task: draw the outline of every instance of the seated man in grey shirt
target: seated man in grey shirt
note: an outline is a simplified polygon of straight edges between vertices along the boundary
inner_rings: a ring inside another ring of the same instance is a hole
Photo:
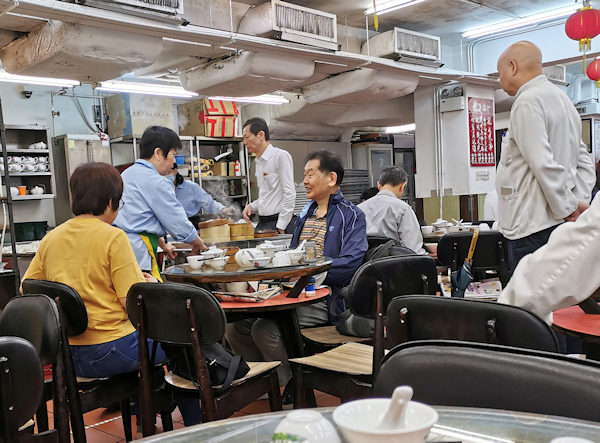
[[[407,181],[407,173],[399,166],[390,166],[383,169],[378,182],[379,191],[377,195],[357,205],[366,214],[367,236],[387,237],[398,241],[418,254],[426,254],[423,245],[423,239],[418,220],[412,208],[405,202],[401,200]]]

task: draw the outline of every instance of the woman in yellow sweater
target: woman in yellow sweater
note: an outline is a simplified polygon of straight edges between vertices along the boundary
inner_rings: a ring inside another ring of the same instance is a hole
[[[126,295],[134,283],[157,280],[148,274],[144,275],[138,265],[130,244],[124,231],[111,225],[118,213],[123,184],[117,169],[106,163],[88,163],[80,166],[73,172],[70,183],[72,198],[72,210],[75,217],[52,230],[44,237],[36,254],[23,278],[50,280],[66,284],[74,288],[82,298],[88,313],[88,328],[82,335],[69,338],[76,372],[79,377],[104,377],[136,370],[138,366],[137,343],[137,332],[129,320],[126,311]],[[163,361],[166,357],[159,346],[156,361]]]

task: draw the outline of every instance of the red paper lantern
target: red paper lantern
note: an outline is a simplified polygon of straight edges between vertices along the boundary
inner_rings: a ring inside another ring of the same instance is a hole
[[[589,64],[586,70],[587,75],[591,80],[596,82],[596,86],[600,88],[600,59],[595,60]]]
[[[600,34],[600,11],[594,9],[590,6],[589,1],[584,3],[584,7],[569,17],[565,24],[565,31],[568,37],[574,40],[578,40],[580,52],[584,52],[591,50],[591,39]]]

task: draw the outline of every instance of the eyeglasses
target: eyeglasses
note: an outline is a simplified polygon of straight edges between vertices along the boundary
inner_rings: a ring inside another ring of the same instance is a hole
[[[121,210],[125,203],[123,199],[122,198],[119,202],[118,209]]]

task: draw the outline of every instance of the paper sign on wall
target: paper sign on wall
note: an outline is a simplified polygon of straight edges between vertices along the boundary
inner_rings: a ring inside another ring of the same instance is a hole
[[[468,97],[468,112],[469,128],[470,148],[469,152],[470,158],[470,165],[473,167],[486,166],[495,166],[495,148],[494,125],[494,107],[493,100],[472,97]]]

